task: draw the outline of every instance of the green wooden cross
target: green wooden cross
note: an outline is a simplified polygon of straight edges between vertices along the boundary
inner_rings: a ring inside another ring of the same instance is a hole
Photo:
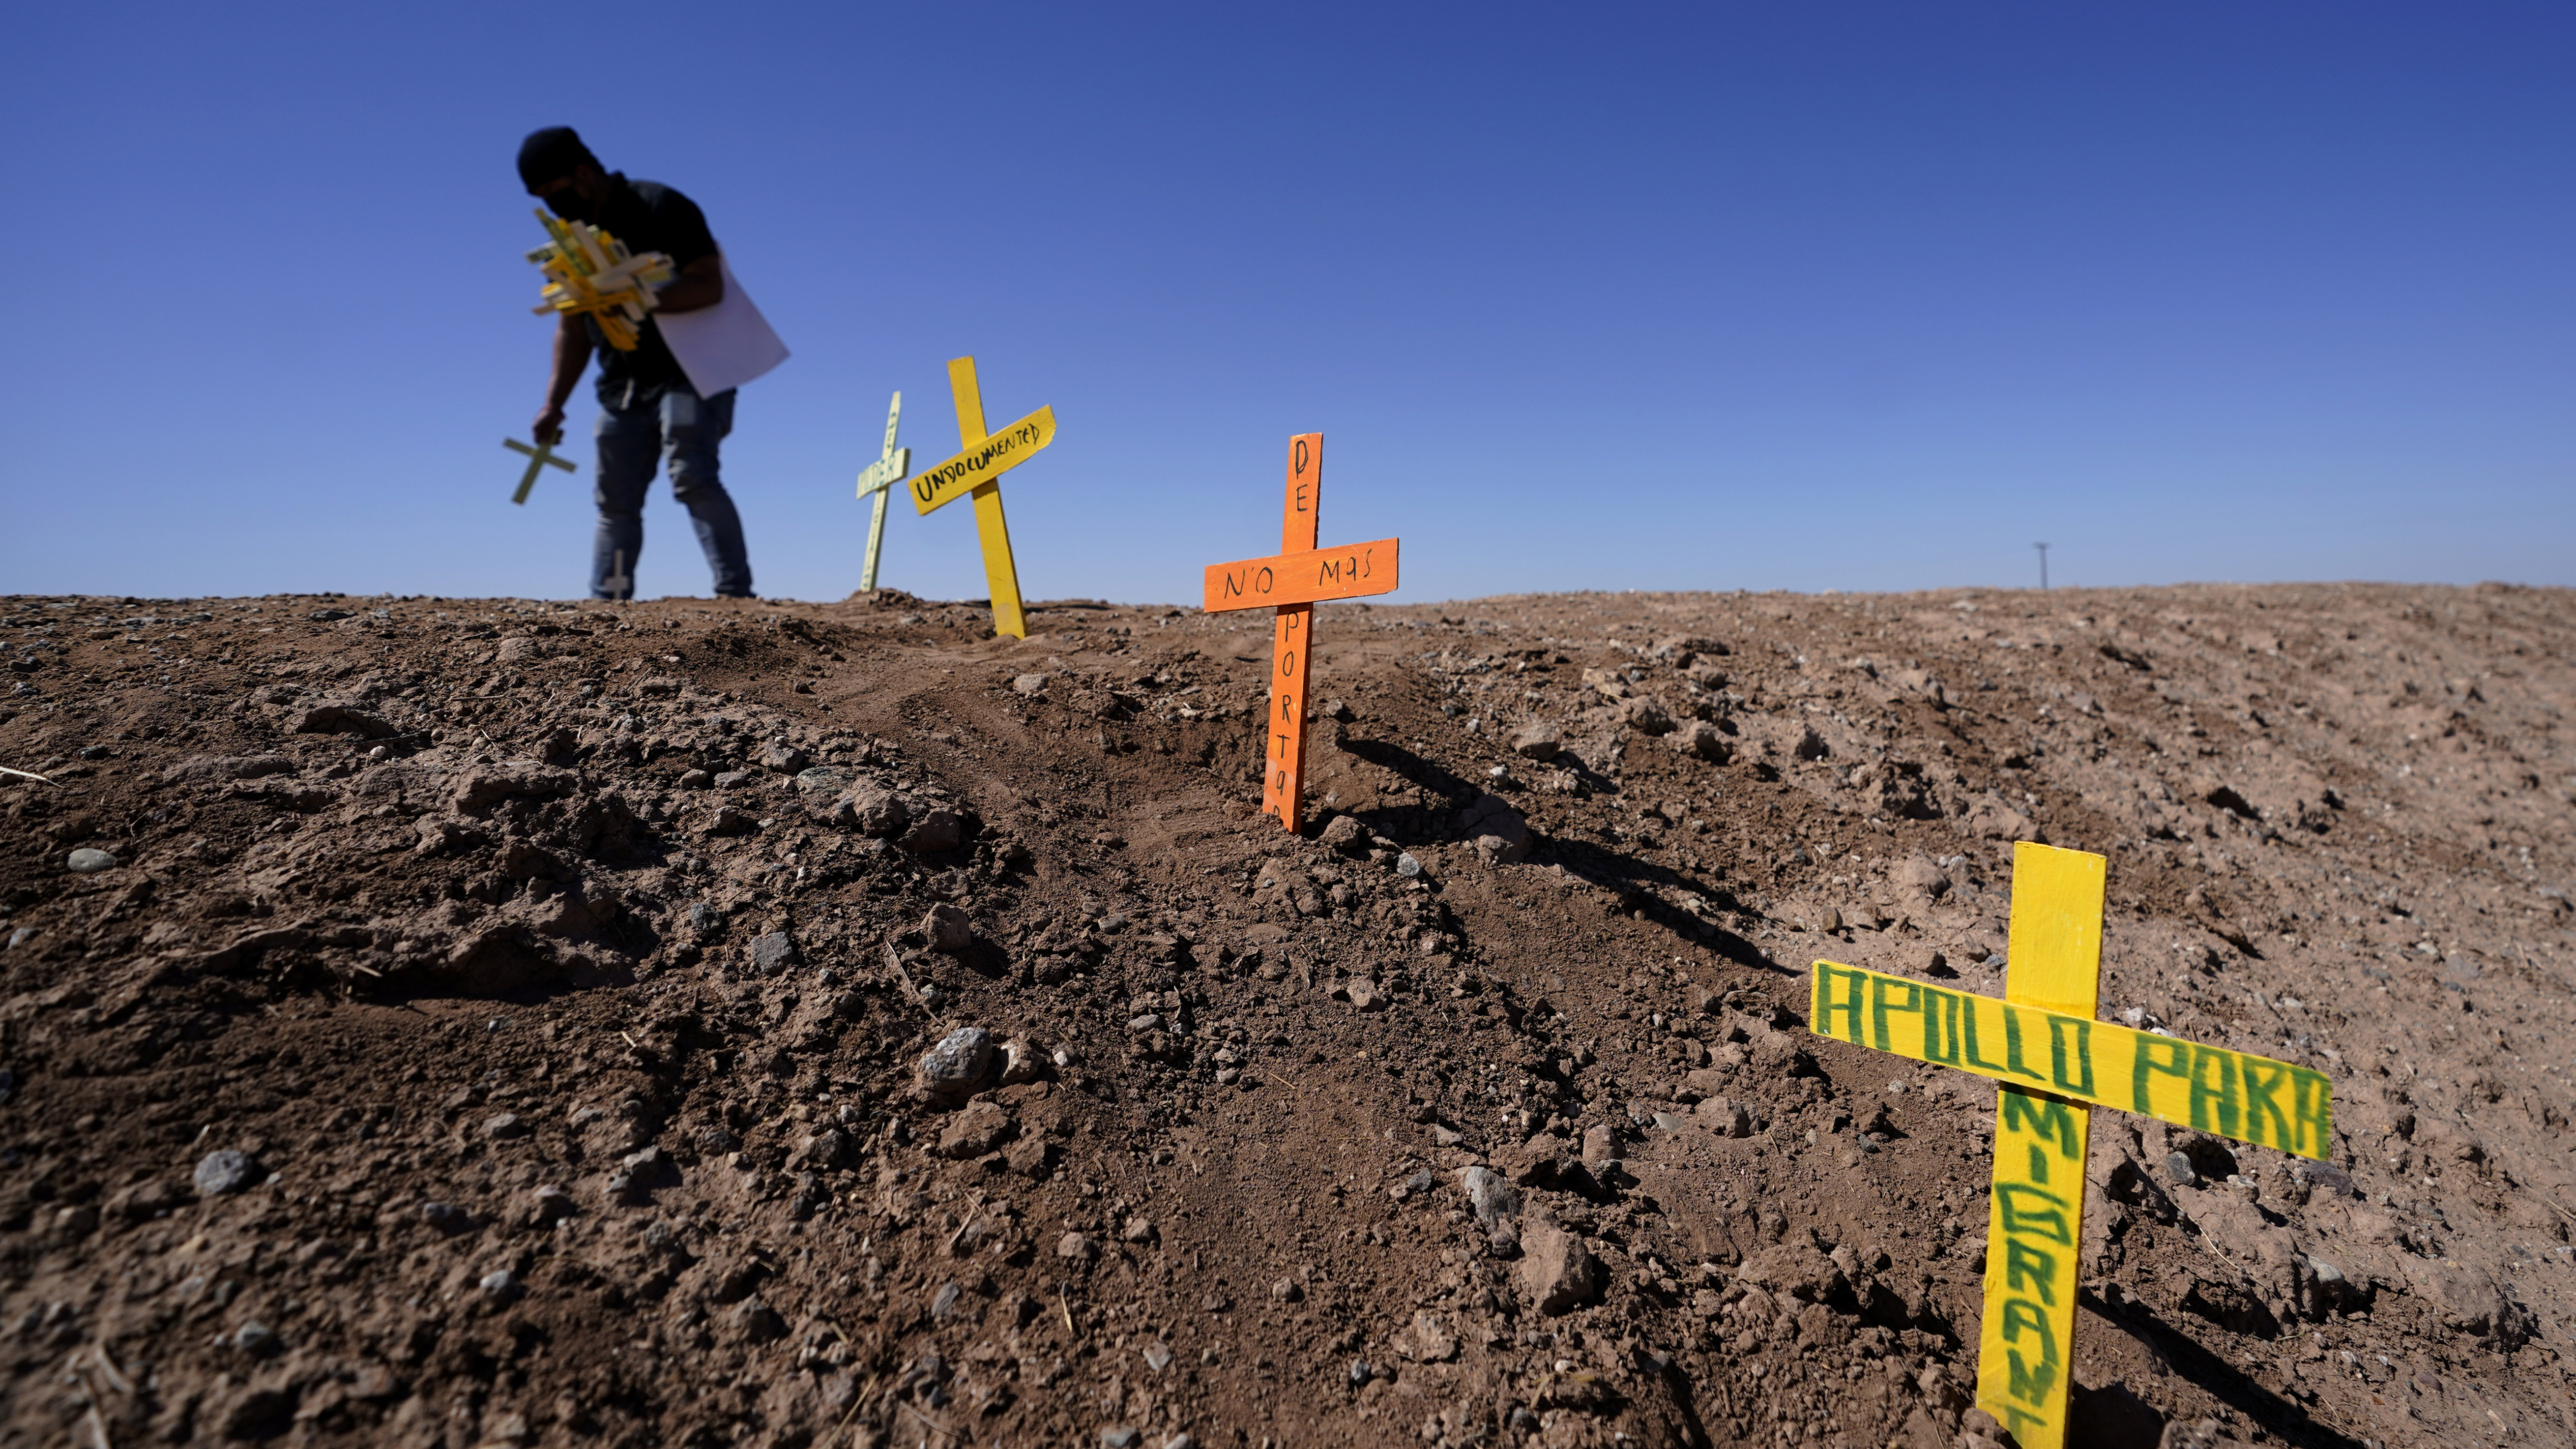
[[[609,592],[611,598],[617,600],[631,600],[633,580],[628,571],[626,561],[622,550],[615,550],[612,573],[602,580],[602,584]]]
[[[574,463],[553,455],[552,448],[559,438],[541,439],[533,448],[514,439],[504,439],[504,446],[529,457],[530,461],[511,501],[519,506],[525,504],[543,467],[552,466],[568,473],[577,471]]]
[[[875,589],[891,487],[909,475],[909,449],[895,447],[900,412],[901,395],[898,390],[893,395],[886,423],[881,456],[859,474],[857,495],[861,498],[874,497],[869,535],[859,588],[863,592]]]

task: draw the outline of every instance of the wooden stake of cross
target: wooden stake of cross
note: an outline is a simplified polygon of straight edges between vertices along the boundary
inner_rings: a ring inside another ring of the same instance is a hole
[[[893,394],[886,423],[881,456],[858,475],[857,496],[864,499],[874,496],[870,527],[859,588],[863,592],[875,589],[890,489],[908,475],[910,449],[895,447],[900,415],[901,394],[899,390]]]
[[[631,600],[633,580],[628,572],[623,549],[613,551],[613,568],[611,574],[602,580],[603,587],[607,589],[612,600]]]
[[[505,438],[503,446],[529,457],[530,461],[512,498],[514,504],[525,505],[543,466],[552,466],[568,473],[577,472],[575,464],[552,454],[552,448],[559,438],[539,440],[533,448],[514,439]]]
[[[1291,438],[1280,555],[1207,567],[1204,579],[1204,609],[1211,613],[1275,605],[1274,652],[1266,730],[1263,809],[1294,833],[1300,826],[1314,602],[1385,594],[1399,587],[1399,540],[1388,539],[1328,550],[1317,549],[1321,478],[1321,433]]]
[[[1025,617],[997,479],[1052,443],[1055,425],[1050,407],[1043,407],[997,433],[986,433],[978,379],[972,356],[950,361],[949,369],[963,452],[910,480],[917,515],[925,515],[963,495],[973,498],[997,634],[1026,638]]]
[[[1996,1000],[1821,960],[1813,964],[1810,1030],[1841,1041],[1998,1080],[1977,1399],[2027,1449],[2061,1449],[2066,1442],[2090,1105],[2123,1110],[2323,1161],[2333,1147],[2330,1083],[2311,1069],[2095,1020],[2107,861],[2099,855],[2026,843],[2016,847],[2004,999]]]

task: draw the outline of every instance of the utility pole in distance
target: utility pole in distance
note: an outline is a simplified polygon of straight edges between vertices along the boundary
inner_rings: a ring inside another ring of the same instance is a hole
[[[2039,556],[2040,580],[2040,587],[2044,592],[2049,588],[2047,570],[2047,551],[2050,545],[2044,542],[2034,544]]]

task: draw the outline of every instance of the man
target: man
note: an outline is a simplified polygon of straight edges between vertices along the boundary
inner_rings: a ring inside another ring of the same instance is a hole
[[[560,439],[566,403],[595,350],[599,353],[596,500],[599,516],[592,569],[592,598],[628,598],[643,540],[642,507],[660,455],[675,496],[690,512],[719,597],[754,597],[738,512],[719,481],[718,446],[731,429],[735,392],[699,398],[649,315],[631,352],[607,347],[594,319],[585,314],[564,314],[558,324],[546,405],[535,421],[535,437],[548,444]],[[698,206],[670,187],[605,172],[572,128],[555,126],[529,135],[519,151],[518,167],[527,190],[561,218],[599,226],[635,253],[668,254],[677,277],[657,294],[655,312],[682,313],[714,306],[724,298],[721,255]]]

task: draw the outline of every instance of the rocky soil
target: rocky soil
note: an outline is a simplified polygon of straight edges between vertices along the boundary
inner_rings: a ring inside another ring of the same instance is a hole
[[[1948,1444],[1992,1442],[1971,1412],[1992,1094],[1976,1081],[1808,1036],[1803,973],[1819,955],[2000,991],[2012,841],[2038,838],[2110,857],[2103,1014],[2312,1065],[2335,1082],[2339,1154],[2317,1166],[2107,1112],[2096,1116],[2075,1396],[2085,1445],[2571,1443],[2570,1028],[2571,596],[2555,591],[2320,586],[1894,596],[1582,595],[1321,611],[1310,829],[1294,838],[1254,814],[1267,620],[1074,601],[1035,608],[1027,642],[987,639],[980,611],[887,593],[831,605],[345,599],[0,601],[0,764],[50,777],[0,789],[0,1444],[698,1445]]]

